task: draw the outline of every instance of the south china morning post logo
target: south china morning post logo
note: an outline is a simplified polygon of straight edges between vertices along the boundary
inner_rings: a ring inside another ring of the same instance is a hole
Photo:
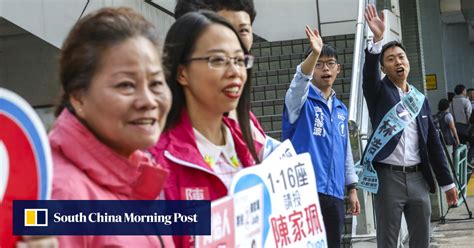
[[[27,227],[47,227],[48,225],[48,209],[24,209],[24,226]]]
[[[65,201],[57,200],[38,201],[17,200],[13,202],[13,235],[20,235],[210,235],[210,201],[179,201],[151,200],[147,201],[135,200],[124,201],[100,200],[69,200]]]
[[[157,213],[145,214],[128,213],[120,214],[112,214],[108,213],[94,212],[86,214],[87,213],[80,212],[80,213],[71,215],[67,215],[60,213],[53,213],[53,222],[56,223],[123,223],[159,223],[163,224],[167,226],[177,223],[199,223],[199,218],[198,214],[187,215],[177,212],[170,214],[161,214]]]

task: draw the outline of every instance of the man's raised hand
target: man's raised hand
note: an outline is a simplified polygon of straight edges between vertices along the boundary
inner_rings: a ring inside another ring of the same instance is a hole
[[[307,25],[306,24],[305,31],[305,32],[308,38],[308,40],[311,46],[313,54],[319,56],[320,53],[323,46],[323,42],[321,37],[317,29],[314,29],[314,31]]]
[[[382,11],[380,17],[378,14],[375,6],[371,4],[369,4],[366,8],[364,16],[370,29],[374,35],[374,40],[372,41],[376,42],[379,41],[383,39],[384,29],[385,31],[384,15]]]

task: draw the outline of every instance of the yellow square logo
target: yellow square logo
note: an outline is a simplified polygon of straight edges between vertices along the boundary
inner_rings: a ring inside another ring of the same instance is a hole
[[[28,227],[39,226],[48,226],[48,209],[25,209],[24,212],[24,225]]]

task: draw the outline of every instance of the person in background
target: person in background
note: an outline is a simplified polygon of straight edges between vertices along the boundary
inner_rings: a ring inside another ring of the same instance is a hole
[[[448,206],[456,206],[458,198],[455,186],[442,149],[441,143],[432,119],[431,109],[426,98],[411,84],[407,82],[410,69],[410,64],[403,45],[396,41],[392,41],[382,46],[385,28],[383,11],[380,18],[374,5],[369,5],[365,11],[365,19],[374,36],[367,46],[363,71],[363,91],[366,101],[373,130],[383,130],[373,134],[370,140],[371,144],[380,144],[384,138],[389,139],[374,156],[372,163],[378,177],[378,190],[376,194],[374,204],[377,226],[377,247],[397,247],[402,213],[404,214],[408,228],[410,247],[429,247],[430,239],[430,225],[431,207],[429,194],[435,192],[435,184],[432,171],[436,177],[437,182],[446,196]],[[398,134],[393,131],[395,127],[391,115],[386,114],[396,106],[402,106],[396,109],[398,118],[404,118],[409,112],[399,103],[406,97],[414,101],[419,99],[418,113]],[[380,70],[385,73],[385,77],[381,78]]]
[[[454,150],[460,143],[459,137],[458,137],[453,117],[449,110],[450,105],[448,99],[441,99],[438,104],[438,113],[436,114],[436,118],[438,122],[441,133],[442,132],[444,140],[448,148],[449,153],[452,155]]]
[[[454,96],[451,104],[450,111],[453,115],[461,140],[467,140],[467,137],[464,137],[468,128],[469,124],[469,120],[472,110],[472,106],[470,101],[468,97],[467,99],[467,94],[465,86],[461,84],[455,86],[455,96]]]
[[[244,44],[245,47],[249,52],[253,43],[253,39],[252,24],[256,16],[253,0],[178,0],[175,9],[175,18],[177,19],[187,13],[202,10],[211,10],[223,17],[229,22],[238,33],[240,38]],[[254,138],[257,152],[260,158],[263,158],[263,152],[265,144],[269,138],[265,134],[261,125],[253,113],[249,113],[251,121],[250,123],[253,137]],[[238,117],[234,109],[227,114],[231,120],[237,121]]]
[[[176,0],[176,3],[174,11],[174,16],[175,20],[179,19],[182,16],[190,12],[195,12],[201,10],[214,10],[213,5],[214,0]]]
[[[346,186],[350,207],[349,212],[357,215],[360,211],[360,205],[358,200],[356,186],[358,180],[355,170],[348,133],[348,112],[346,106],[338,99],[332,87],[340,70],[340,66],[337,62],[337,52],[332,46],[324,44],[317,30],[313,31],[306,25],[306,34],[312,50],[301,64],[297,66],[295,74],[285,97],[285,106],[282,120],[282,139],[289,138],[294,146],[297,153],[310,152],[317,183],[318,196],[325,225],[328,247],[340,247],[345,216],[344,196]]]
[[[59,76],[63,93],[61,104],[56,108],[58,117],[49,135],[53,158],[54,172],[52,199],[61,200],[154,200],[159,196],[168,172],[152,160],[144,151],[156,143],[163,129],[171,104],[171,94],[167,84],[159,53],[158,30],[141,15],[128,8],[104,8],[87,15],[76,23],[65,40],[61,51]],[[174,247],[171,237],[161,236],[58,236],[60,247]]]
[[[473,114],[474,114],[471,110],[471,114],[469,120],[470,125],[469,134],[469,140],[471,147],[474,145],[474,118]],[[471,103],[471,108],[474,109],[474,88],[469,88],[467,91],[467,95]],[[468,163],[473,163],[472,159],[474,158],[474,149],[469,149],[468,158]]]
[[[471,109],[474,109],[474,88],[469,88],[467,91],[467,96],[471,103]]]
[[[471,135],[471,126],[470,119],[472,112],[472,107],[471,102],[467,96],[466,86],[460,84],[455,86],[455,91],[456,95],[454,96],[450,107],[450,111],[453,116],[457,132],[461,143],[468,145],[468,161],[470,162],[474,157],[474,136]]]
[[[450,104],[451,104],[453,99],[455,95],[455,93],[453,92],[448,92],[447,94],[447,98]]]
[[[169,170],[170,174],[164,189],[166,200],[215,200],[227,195],[234,175],[243,168],[257,164],[259,160],[251,133],[249,116],[250,104],[250,76],[253,59],[240,39],[238,34],[226,20],[212,11],[190,12],[182,16],[171,26],[165,39],[163,63],[166,70],[166,79],[173,96],[172,106],[166,123],[165,130],[159,141],[150,151],[159,163]],[[174,237],[176,247],[191,247],[194,242],[192,237]],[[239,125],[224,115],[235,108],[240,121]]]
[[[256,13],[253,0],[177,0],[175,8],[175,18],[177,19],[187,13],[202,10],[211,10],[216,12],[230,23],[238,33],[246,48],[246,49],[250,51],[253,43],[253,34],[252,25],[256,17]]]
[[[256,17],[256,13],[253,0],[214,0],[215,11],[220,15],[230,22],[239,35],[246,48],[250,51],[253,43],[253,32],[252,25]]]

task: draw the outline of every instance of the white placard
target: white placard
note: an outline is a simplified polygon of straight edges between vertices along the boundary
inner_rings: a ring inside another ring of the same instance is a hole
[[[309,153],[297,155],[290,141],[285,141],[271,154],[265,159],[261,165],[251,167],[243,170],[236,174],[232,183],[230,192],[236,193],[259,184],[262,185],[263,201],[263,218],[262,247],[327,247],[325,230],[320,208],[314,171]]]
[[[262,189],[261,185],[258,185],[241,191],[233,195],[234,199],[235,229],[235,248],[258,248],[262,247],[263,212]]]

